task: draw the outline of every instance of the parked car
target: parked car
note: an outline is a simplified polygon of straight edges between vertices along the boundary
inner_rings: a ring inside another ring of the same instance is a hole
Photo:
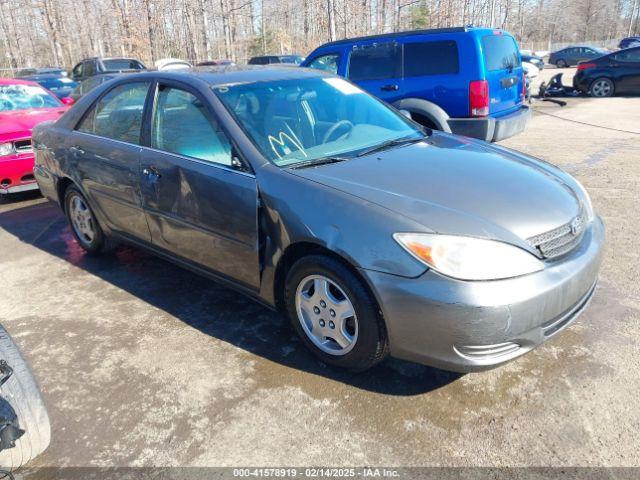
[[[78,85],[78,83],[67,77],[54,74],[41,74],[40,75],[26,76],[21,78],[25,80],[35,81],[43,87],[55,94],[58,98],[62,99],[70,96],[71,94]]]
[[[58,98],[35,82],[18,79],[0,79],[0,195],[8,194],[37,189],[38,186],[33,175],[34,158],[31,139],[31,132],[34,126],[44,121],[57,119],[68,107],[61,102]]]
[[[60,67],[42,67],[38,68],[27,68],[19,70],[15,77],[20,78],[27,76],[42,75],[56,75],[62,77],[69,76],[66,70]]]
[[[78,244],[91,254],[109,250],[117,240],[138,245],[204,275],[223,282],[288,315],[304,344],[326,363],[361,371],[390,355],[462,372],[492,367],[526,353],[571,323],[593,295],[602,254],[604,229],[582,185],[553,165],[499,146],[425,129],[394,109],[340,77],[308,69],[242,68],[229,71],[150,72],[125,76],[95,89],[56,123],[36,127],[36,177],[45,196],[62,206]]]
[[[78,83],[76,87],[69,96],[76,101],[98,86],[123,74],[120,73],[109,73],[107,74],[102,74],[93,76],[86,79]]]
[[[262,56],[256,56],[251,58],[248,62],[249,65],[257,65],[280,64],[291,64],[298,65],[304,61],[304,57],[299,55],[266,55]]]
[[[196,66],[198,67],[209,66],[235,66],[236,64],[232,60],[224,59],[220,59],[216,60],[208,60],[199,62]]]
[[[558,51],[554,52],[549,55],[548,63],[559,68],[564,68],[576,65],[580,62],[590,60],[606,54],[606,50],[594,47],[577,45],[565,48]]]
[[[586,62],[579,63],[573,82],[574,88],[595,97],[607,97],[617,94],[640,94],[640,46],[617,51],[608,55]]]
[[[0,471],[5,478],[12,479],[12,475],[7,473],[19,468],[43,452],[49,445],[51,432],[49,419],[43,399],[37,383],[29,367],[17,346],[2,325],[0,325]]]
[[[529,108],[524,104],[525,90],[524,75],[516,42],[507,32],[486,28],[460,27],[387,34],[343,40],[326,44],[313,51],[301,66],[331,71],[349,79],[364,89],[402,110],[409,112],[414,120],[427,127],[490,141],[497,141],[519,133],[524,129],[531,115]]]
[[[157,70],[180,70],[192,68],[192,64],[186,61],[180,59],[170,58],[164,58],[166,59],[157,60],[154,65]]]
[[[631,37],[625,38],[619,42],[619,49],[623,49],[640,46],[640,36],[635,36],[637,37]]]
[[[531,64],[533,65],[540,70],[544,69],[544,61],[541,57],[533,55],[528,55],[522,54],[521,57],[522,62],[526,62]]]
[[[139,60],[131,58],[104,58],[96,57],[83,60],[76,65],[72,70],[72,78],[76,81],[81,81],[96,75],[107,73],[113,73],[146,70],[146,67]]]

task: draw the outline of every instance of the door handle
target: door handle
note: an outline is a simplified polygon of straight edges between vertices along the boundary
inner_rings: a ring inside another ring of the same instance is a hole
[[[389,84],[391,85],[386,85],[382,87],[381,86],[381,90],[386,91],[397,91],[399,88],[399,86],[395,84]]]
[[[144,176],[148,178],[148,180],[154,182],[160,178],[161,178],[161,175],[158,170],[154,167],[151,166],[143,168],[142,173]]]
[[[75,155],[84,155],[85,153],[86,152],[79,147],[77,146],[71,146],[69,149],[70,152]]]

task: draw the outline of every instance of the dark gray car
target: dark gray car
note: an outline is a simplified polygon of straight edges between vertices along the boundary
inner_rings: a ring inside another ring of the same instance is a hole
[[[595,290],[604,238],[603,223],[593,212],[588,194],[575,179],[554,166],[496,145],[426,130],[344,79],[303,68],[258,68],[216,72],[154,72],[125,76],[90,92],[56,123],[40,126],[34,131],[35,174],[43,194],[63,207],[78,243],[90,253],[105,251],[119,241],[141,246],[196,272],[217,279],[286,314],[308,348],[327,363],[357,370],[368,368],[390,355],[451,370],[468,371],[492,367],[521,355],[567,326],[584,308]]]
[[[608,53],[607,51],[602,49],[585,45],[576,45],[551,53],[548,60],[549,64],[555,65],[559,68],[564,68],[576,65],[580,62],[597,58]]]

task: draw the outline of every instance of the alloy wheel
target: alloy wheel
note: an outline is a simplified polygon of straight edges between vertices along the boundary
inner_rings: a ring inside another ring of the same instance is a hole
[[[74,230],[79,239],[84,243],[88,245],[94,241],[96,234],[94,220],[91,212],[84,200],[78,195],[74,195],[69,202],[69,215]]]
[[[354,348],[358,335],[358,322],[354,307],[352,302],[342,288],[333,281],[323,275],[311,275],[304,278],[297,287],[295,300],[297,316],[303,330],[309,339],[322,351],[331,355],[345,355]]]
[[[596,97],[606,97],[611,95],[612,91],[612,87],[609,81],[605,80],[599,80],[594,83],[591,89],[592,95]]]

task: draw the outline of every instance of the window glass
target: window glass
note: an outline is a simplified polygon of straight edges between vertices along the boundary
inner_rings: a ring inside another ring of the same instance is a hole
[[[485,59],[485,63],[487,70],[492,71],[507,69],[512,69],[520,66],[520,62],[517,47],[514,40],[510,36],[500,35],[489,35],[483,37],[482,41],[483,45]]]
[[[615,60],[622,62],[640,62],[640,49],[631,49],[629,50],[621,51],[615,55]]]
[[[411,122],[398,112],[344,79],[335,77],[314,77],[310,78],[248,83],[214,87],[214,91],[267,159],[282,167],[331,156],[352,156],[386,141],[410,138],[422,138],[424,134]]]
[[[6,84],[0,86],[0,112],[38,108],[46,108],[59,107],[61,104],[57,98],[40,86],[25,84]],[[11,121],[7,119],[7,124]]]
[[[457,45],[455,41],[437,41],[431,42],[408,43],[404,45],[404,77],[459,73],[459,59]]]
[[[95,62],[91,61],[86,61],[84,67],[84,75],[87,76],[92,76],[96,74]]]
[[[143,111],[150,82],[137,82],[116,86],[97,102],[85,116],[78,126],[77,130],[116,140],[139,145]]]
[[[232,158],[230,142],[220,128],[218,122],[213,120],[200,100],[189,92],[180,89],[167,87],[161,87],[157,100],[152,132],[152,147],[165,151],[225,165],[230,166]]]
[[[398,78],[401,74],[401,49],[399,45],[395,43],[385,43],[359,47],[352,51],[350,58],[349,69],[349,78],[353,80],[371,80],[393,78]]]
[[[102,61],[105,71],[135,70],[141,70],[145,69],[144,65],[136,60],[130,59],[108,59]]]
[[[338,71],[338,66],[340,57],[339,54],[326,54],[328,55],[323,55],[316,58],[309,63],[308,67],[320,70],[328,71],[337,75]]]
[[[82,76],[83,68],[82,62],[73,69],[73,75],[78,77]]]

